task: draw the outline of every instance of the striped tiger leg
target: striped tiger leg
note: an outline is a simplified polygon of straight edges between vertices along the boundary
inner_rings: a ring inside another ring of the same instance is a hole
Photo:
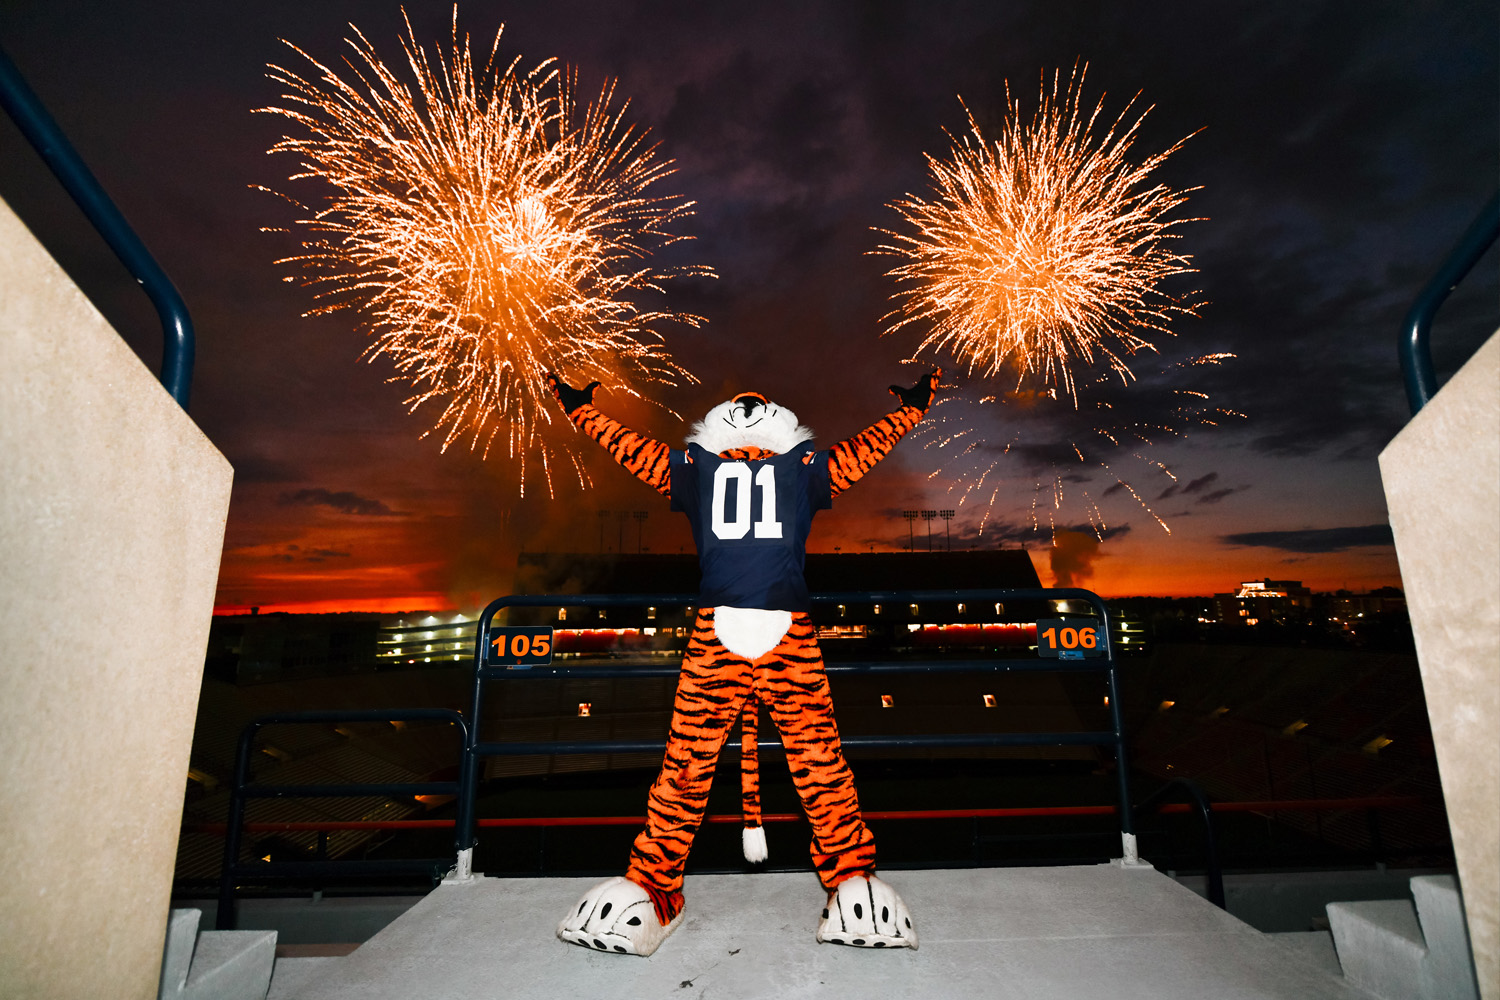
[[[829,685],[812,624],[806,613],[798,613],[781,645],[756,663],[756,691],[780,733],[791,775],[813,832],[810,854],[822,885],[829,891],[850,877],[875,873],[875,839],[862,820],[852,773],[842,755]]]
[[[670,732],[662,768],[648,794],[647,825],[634,842],[626,877],[652,893],[662,925],[668,924],[682,907],[682,874],[691,845],[704,814],[718,756],[752,689],[750,663],[726,650],[713,633],[713,609],[700,609],[680,674]]]

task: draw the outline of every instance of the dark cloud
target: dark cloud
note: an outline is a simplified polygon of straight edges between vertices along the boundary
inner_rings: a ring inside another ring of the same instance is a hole
[[[1241,491],[1242,488],[1231,488],[1222,488],[1203,495],[1196,502],[1200,505],[1209,505],[1218,503],[1227,497]]]
[[[1086,524],[1078,524],[1062,530],[1093,535],[1101,542],[1114,538],[1121,537],[1131,532],[1131,525],[1127,523],[1120,523],[1097,531],[1093,526]]]
[[[320,563],[332,558],[350,558],[351,553],[337,550],[322,548],[303,549],[299,544],[290,543],[283,546],[281,551],[273,553],[265,557],[271,561],[285,563],[301,562]]]
[[[327,507],[340,513],[359,516],[405,516],[402,512],[394,511],[382,501],[359,495],[351,491],[331,491],[321,488],[309,488],[296,491],[282,493],[277,501],[284,506],[304,506]]]
[[[252,483],[289,483],[303,481],[306,477],[293,463],[256,454],[249,454],[231,458],[234,474],[234,481],[237,486]]]
[[[1393,535],[1389,524],[1368,525],[1318,529],[1248,532],[1222,536],[1221,540],[1227,545],[1270,548],[1299,553],[1322,553],[1337,552],[1356,547],[1393,545]]]
[[[1197,493],[1218,480],[1219,476],[1218,472],[1212,472],[1184,484],[1174,483],[1159,494],[1156,499],[1161,500],[1180,494],[1188,494]],[[1206,502],[1202,500],[1198,502]]]

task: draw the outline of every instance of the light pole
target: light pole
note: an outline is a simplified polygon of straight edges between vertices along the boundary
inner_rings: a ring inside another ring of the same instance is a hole
[[[604,550],[604,525],[611,512],[607,510],[599,510],[598,513],[600,529],[599,534],[599,552],[602,554]]]
[[[918,511],[914,510],[903,510],[903,517],[908,521],[909,533],[909,540],[908,551],[912,551],[914,546],[912,528],[914,522],[918,515]]]
[[[951,537],[950,524],[951,520],[955,515],[955,510],[949,509],[938,511],[940,517],[945,521],[945,529],[946,549],[951,552]]]
[[[933,510],[923,510],[920,515],[927,523],[929,547],[929,552],[933,551],[932,550],[931,522],[937,517],[937,511]]]
[[[642,511],[638,510],[633,512],[633,516],[637,523],[638,527],[638,542],[637,549],[638,555],[642,550],[642,538],[643,524],[649,515],[649,511]]]
[[[623,531],[624,525],[631,517],[631,512],[627,511],[617,511],[616,515],[618,527],[617,538],[617,553],[623,554]]]

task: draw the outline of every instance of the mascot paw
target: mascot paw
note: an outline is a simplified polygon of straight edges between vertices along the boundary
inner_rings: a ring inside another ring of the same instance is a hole
[[[645,956],[650,956],[682,920],[681,912],[665,927],[658,921],[651,899],[645,889],[624,877],[616,876],[591,888],[573,908],[558,926],[557,936],[564,941],[599,951]]]
[[[546,377],[548,386],[562,404],[565,411],[570,415],[583,406],[592,404],[594,392],[601,384],[597,381],[592,382],[582,389],[577,389],[564,382],[553,372],[547,372]]]
[[[892,384],[888,390],[900,399],[903,405],[914,408],[925,413],[930,406],[937,389],[942,370],[936,369],[918,380],[916,384],[908,388]]]
[[[875,877],[856,876],[841,882],[830,895],[817,929],[816,937],[819,942],[874,948],[918,947],[918,936],[905,904],[892,887]]]

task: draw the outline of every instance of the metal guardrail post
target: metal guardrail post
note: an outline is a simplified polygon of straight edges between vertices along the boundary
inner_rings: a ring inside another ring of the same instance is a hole
[[[237,750],[233,785],[228,816],[215,925],[218,930],[234,929],[236,925],[236,914],[234,902],[234,870],[238,862],[245,808],[245,799],[239,792],[249,783],[250,751],[261,724],[257,721],[247,725],[241,733]]]
[[[463,791],[467,775],[464,767],[472,728],[458,711],[439,708],[412,708],[402,709],[292,711],[261,716],[250,721],[241,732],[238,744],[220,880],[216,927],[220,930],[235,929],[235,883],[241,875],[258,874],[269,877],[285,877],[295,872],[316,875],[334,874],[340,869],[351,871],[357,867],[367,872],[418,872],[442,864],[436,875],[448,867],[446,859],[419,859],[414,861],[312,862],[279,863],[249,872],[239,864],[246,797],[324,797],[411,794],[454,794],[461,804],[459,814],[462,818]],[[461,761],[459,779],[451,782],[397,782],[252,786],[249,763],[254,741],[261,728],[271,725],[403,721],[443,721],[459,727]],[[320,840],[320,853],[326,850],[325,843]]]
[[[1193,801],[1204,826],[1208,900],[1221,909],[1227,909],[1226,905],[1222,871],[1217,849],[1217,839],[1213,816],[1212,806],[1202,789],[1189,779],[1173,778],[1135,807],[1133,811],[1140,812],[1164,799],[1173,791],[1184,791]]]
[[[1398,345],[1398,351],[1408,402],[1414,417],[1438,391],[1429,341],[1430,326],[1436,313],[1446,299],[1500,235],[1500,193],[1490,200],[1473,221],[1435,274],[1424,287],[1407,313]]]
[[[160,382],[184,410],[188,410],[194,362],[195,339],[191,318],[178,291],[128,223],[5,52],[0,49],[0,103],[155,306],[162,322],[164,341]]]

